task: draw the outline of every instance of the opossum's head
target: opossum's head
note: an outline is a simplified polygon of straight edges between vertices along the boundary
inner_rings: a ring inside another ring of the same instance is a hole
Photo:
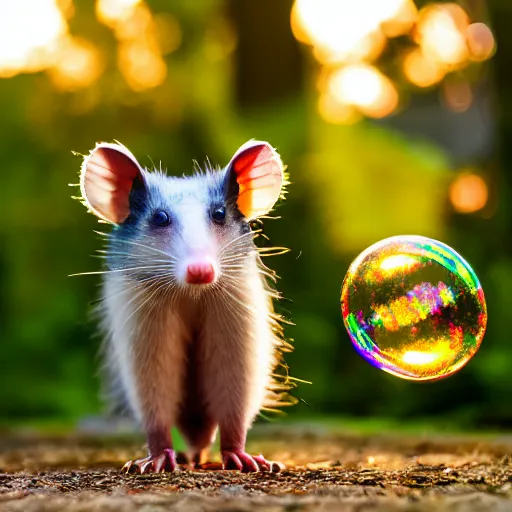
[[[224,276],[229,276],[243,271],[246,257],[255,250],[249,222],[271,210],[280,195],[283,181],[283,166],[279,156],[267,142],[249,141],[237,151],[226,168],[196,172],[194,176],[179,178],[169,177],[158,171],[150,172],[142,168],[132,154],[122,145],[101,143],[84,159],[81,175],[81,192],[86,206],[101,219],[116,224],[107,249],[107,259],[110,270],[150,283],[166,282],[170,285],[212,285]]]

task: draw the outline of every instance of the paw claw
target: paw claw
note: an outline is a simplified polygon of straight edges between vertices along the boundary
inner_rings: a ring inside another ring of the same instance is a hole
[[[129,473],[131,468],[133,464],[133,461],[129,461],[125,463],[120,472]]]
[[[126,473],[135,472],[139,472],[140,474],[151,473],[151,472],[158,473],[166,471],[173,472],[176,468],[176,459],[174,451],[170,449],[166,449],[158,455],[149,455],[148,457],[141,459],[127,462],[123,467],[121,471]]]
[[[279,466],[275,463],[267,461],[262,455],[256,456],[252,456],[242,451],[222,451],[223,468],[227,470],[238,470],[246,473],[250,472],[267,471],[279,472]],[[274,470],[274,466],[278,467],[277,471]]]
[[[165,455],[160,455],[154,459],[153,465],[153,469],[155,473],[158,473],[163,472],[165,461]]]
[[[154,460],[152,459],[150,459],[140,465],[140,470],[141,474],[143,474],[150,471],[147,471],[148,467],[153,466]]]
[[[225,469],[228,470],[237,470],[242,471],[243,469],[243,465],[239,457],[234,453],[230,453],[223,457],[223,461]]]

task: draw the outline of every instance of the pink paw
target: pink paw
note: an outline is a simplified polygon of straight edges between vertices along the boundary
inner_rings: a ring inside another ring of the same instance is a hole
[[[251,472],[266,471],[279,472],[281,468],[281,465],[277,463],[267,461],[262,455],[256,456],[252,456],[240,450],[235,451],[222,451],[223,470],[238,470],[246,473]]]
[[[175,452],[171,449],[164,449],[161,453],[155,456],[151,455],[145,458],[133,461],[128,461],[123,467],[121,471],[128,473],[139,472],[142,474],[151,472],[158,473],[167,471],[171,472],[175,470],[177,465]]]

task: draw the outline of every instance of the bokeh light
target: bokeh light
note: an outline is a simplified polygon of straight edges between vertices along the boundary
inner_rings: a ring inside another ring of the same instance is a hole
[[[73,36],[70,32],[67,20],[73,16],[76,10],[73,0],[19,0],[3,3],[0,8],[0,78],[7,78],[22,73],[46,71],[55,87],[63,91],[73,91],[91,86],[100,78],[106,66],[106,59],[100,47],[82,37]],[[155,16],[143,0],[95,0],[95,11],[97,19],[112,30],[118,42],[118,69],[132,89],[139,91],[160,86],[167,76],[167,65],[162,56],[177,50],[181,43],[181,29],[175,17],[168,13]]]
[[[142,39],[131,42],[123,43],[119,49],[119,67],[125,79],[132,89],[138,91],[159,86],[164,82],[167,74],[167,68],[165,63],[159,54],[157,49],[151,40],[146,39]]]
[[[104,68],[104,64],[102,56],[99,50],[89,41],[79,38],[67,37],[59,46],[54,66],[49,69],[48,73],[57,88],[64,91],[71,91],[86,87],[94,83],[100,76]]]
[[[473,94],[470,83],[466,80],[459,78],[452,78],[445,81],[443,85],[443,95],[446,106],[451,110],[455,112],[465,112],[471,107],[473,100]]]
[[[431,60],[447,65],[455,66],[460,65],[468,59],[468,51],[466,43],[466,32],[469,25],[469,19],[465,11],[459,5],[452,3],[446,4],[435,4],[426,6],[420,11],[418,23],[414,34],[414,38],[422,48],[425,55]]]
[[[487,203],[489,194],[487,185],[484,179],[479,175],[469,172],[463,172],[451,183],[449,190],[449,197],[455,211],[462,213],[472,213],[483,209]]]
[[[382,22],[381,27],[382,30],[385,35],[390,38],[408,34],[416,22],[418,11],[413,0],[400,1],[400,5],[392,17]]]
[[[99,20],[106,25],[112,28],[116,28],[118,24],[129,20],[136,6],[140,4],[141,0],[97,0],[96,5],[96,14]]]
[[[339,103],[349,105],[356,107],[365,114],[371,117],[378,118],[386,116],[395,110],[398,104],[398,94],[392,82],[373,66],[361,63],[361,64],[348,65],[334,72],[330,78],[328,84],[329,91],[332,95]]]
[[[419,87],[429,87],[441,81],[445,75],[444,69],[435,62],[426,57],[421,48],[418,47],[413,49],[406,54],[403,61],[403,70],[406,77],[411,83]]]
[[[308,42],[317,47],[322,48],[336,60],[349,60],[353,57],[359,57],[363,54],[370,52],[367,43],[371,35],[380,31],[381,24],[392,19],[400,10],[404,0],[362,0],[358,2],[352,2],[348,0],[341,0],[334,2],[330,0],[297,0],[294,10],[294,28],[302,32]]]
[[[75,15],[76,11],[74,3],[74,0],[57,0],[57,4],[62,14],[66,20],[70,19]]]
[[[325,121],[346,124],[354,121],[354,107],[363,115],[376,118],[384,117],[394,112],[399,104],[400,92],[390,71],[382,72],[377,60],[386,58],[394,61],[391,71],[399,61],[403,77],[413,86],[427,88],[440,84],[453,72],[461,71],[473,62],[483,61],[491,57],[495,49],[494,37],[488,26],[482,22],[471,22],[468,12],[459,4],[452,2],[431,2],[419,9],[412,0],[362,0],[355,2],[348,0],[296,0],[291,11],[291,28],[297,40],[312,47],[312,54],[322,68],[329,70],[331,77],[320,89],[319,112]],[[459,84],[449,83],[443,91],[446,106],[455,112],[463,112],[472,105],[471,86],[462,80]],[[392,47],[393,52],[398,51],[397,58],[390,58],[389,51],[384,52],[390,39],[405,35],[409,43],[403,39]]]
[[[483,23],[478,22],[470,25],[467,29],[467,42],[471,60],[478,61],[483,61],[491,57],[495,49],[495,41],[492,33],[488,26]]]
[[[0,17],[0,77],[5,78],[24,72],[36,72],[46,69],[54,63],[57,49],[60,39],[67,33],[67,24],[59,8],[56,0],[18,0],[2,3]]]
[[[161,13],[154,16],[154,25],[155,33],[162,55],[167,55],[177,50],[181,46],[182,38],[181,27],[176,17],[169,13]],[[226,37],[230,37],[229,33]]]
[[[383,24],[388,23],[388,31],[400,33],[402,31],[392,25],[392,21],[396,19],[398,24],[403,24],[405,19],[409,25],[413,21],[414,4],[408,0],[360,0],[356,2],[348,0],[296,0],[292,10],[291,22],[293,32],[299,41],[310,44],[314,47],[315,53],[323,62],[352,62],[372,58],[376,58],[382,49],[385,38],[382,29]]]
[[[321,116],[324,120],[330,123],[348,125],[355,123],[361,119],[361,113],[353,105],[349,105],[336,99],[328,90],[320,95],[318,108]]]
[[[167,19],[163,27],[171,31],[166,39],[162,36],[162,20],[158,25],[149,7],[140,0],[98,0],[96,4],[96,12],[99,20],[112,29],[119,43],[118,52],[118,65],[121,73],[128,84],[134,91],[140,91],[157,87],[165,81],[167,74],[167,66],[163,58],[163,54],[158,35],[165,44],[167,54],[179,47],[181,40],[178,23],[171,24]]]

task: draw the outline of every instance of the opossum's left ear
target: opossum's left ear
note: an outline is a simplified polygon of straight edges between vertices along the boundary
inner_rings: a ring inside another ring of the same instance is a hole
[[[269,212],[280,197],[283,184],[284,167],[280,157],[273,147],[266,142],[251,140],[240,147],[231,160],[227,167],[228,179],[231,183],[230,190],[234,184],[237,195],[237,206],[241,213],[248,219],[254,219]]]

